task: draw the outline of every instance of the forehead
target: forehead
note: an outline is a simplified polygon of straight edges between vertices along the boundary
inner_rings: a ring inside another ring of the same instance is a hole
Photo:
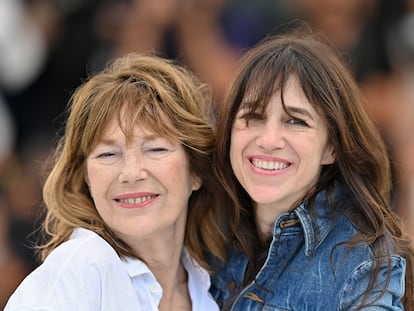
[[[284,112],[290,115],[299,113],[317,121],[325,119],[323,110],[319,105],[311,101],[306,95],[299,80],[295,75],[291,75],[286,81],[283,86],[275,86],[272,94],[260,93],[255,89],[246,93],[241,102],[239,109],[241,111],[246,110],[255,112],[263,115],[268,113],[277,107],[283,109]]]
[[[144,117],[141,115],[137,115],[135,116],[128,112],[124,111],[125,112],[121,112],[117,115],[112,116],[107,122],[103,128],[102,135],[106,135],[119,129],[126,137],[134,136],[136,132],[140,132],[146,136],[154,136],[170,138],[175,136],[171,132],[172,123],[165,115],[158,118],[158,122],[156,122],[151,118]]]
[[[281,100],[286,107],[293,106],[297,106],[306,107],[310,109],[314,110],[313,106],[307,97],[304,92],[301,84],[299,80],[295,75],[291,75],[288,79],[283,87],[274,92],[273,96],[279,96]]]
[[[174,134],[174,130],[170,129],[172,125],[167,119],[159,118],[160,121],[156,123],[150,118],[142,118],[139,116],[132,116],[130,112],[123,110],[111,116],[102,126],[99,132],[96,133],[93,143],[91,144],[89,152],[99,143],[103,140],[110,140],[117,139],[125,140],[126,144],[130,144],[136,141],[137,137],[140,137],[149,140],[159,138],[164,138],[171,142],[179,142],[178,136]]]
[[[283,82],[279,81],[278,82],[274,82],[272,86],[264,87],[255,83],[249,83],[244,93],[240,104],[241,108],[247,108],[251,106],[257,107],[258,106],[267,106],[268,102],[272,99],[279,97],[284,105],[288,105],[293,102],[301,102],[310,104],[303,90],[302,86],[300,82],[295,75],[290,75],[288,79]],[[289,101],[285,100],[289,98]]]

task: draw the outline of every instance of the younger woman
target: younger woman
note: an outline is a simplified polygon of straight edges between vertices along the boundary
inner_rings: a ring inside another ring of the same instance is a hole
[[[320,41],[310,36],[287,35],[268,39],[249,52],[244,58],[218,120],[218,135],[215,157],[216,170],[228,194],[227,211],[230,236],[228,246],[229,252],[226,264],[213,278],[212,293],[222,307],[231,310],[328,310],[413,310],[413,259],[409,241],[403,237],[399,223],[390,206],[390,173],[387,152],[378,132],[364,110],[358,89],[349,73],[332,50]]]

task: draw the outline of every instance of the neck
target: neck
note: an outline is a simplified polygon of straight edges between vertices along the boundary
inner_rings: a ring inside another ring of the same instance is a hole
[[[160,283],[164,290],[170,288],[172,288],[181,281],[186,280],[186,277],[184,277],[185,271],[181,262],[181,257],[182,247],[177,247],[177,249],[169,252],[167,254],[164,250],[164,254],[159,253],[156,257],[147,258],[143,257],[144,260],[148,266],[155,276],[158,282]]]
[[[163,294],[159,306],[160,311],[169,310],[167,311],[180,310],[191,310],[191,301],[187,286],[188,280],[187,273],[182,263],[181,258],[183,247],[183,234],[178,238],[153,240],[145,242],[141,241],[139,250],[136,249],[137,254],[142,258],[152,272],[162,288]]]
[[[181,258],[184,241],[184,228],[181,230],[175,230],[163,233],[164,232],[159,232],[156,237],[152,236],[146,239],[141,239],[135,243],[133,248],[136,254],[144,261],[155,276],[160,284],[167,287],[171,286],[177,279],[178,273],[181,266]]]
[[[271,206],[265,206],[258,204],[255,208],[255,219],[258,235],[261,241],[264,242],[273,235],[273,229],[275,220],[283,213],[286,211],[280,210]]]
[[[175,273],[175,278],[169,280],[169,284],[160,282],[163,289],[163,294],[159,306],[159,310],[162,311],[166,310],[170,311],[175,310],[192,310],[191,298],[188,289],[188,278],[187,273],[182,264],[181,263]]]

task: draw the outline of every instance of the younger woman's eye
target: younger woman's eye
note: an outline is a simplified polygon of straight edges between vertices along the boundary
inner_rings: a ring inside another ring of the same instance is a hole
[[[291,117],[293,118],[289,118],[287,121],[288,124],[294,125],[307,127],[308,125],[305,121],[301,119],[295,118]]]
[[[260,114],[255,112],[251,112],[247,114],[246,114],[244,118],[247,120],[255,120],[259,121],[264,120],[264,119],[263,115]]]
[[[245,121],[249,122],[250,121],[262,121],[266,118],[262,114],[255,111],[241,111],[239,114],[238,118]]]

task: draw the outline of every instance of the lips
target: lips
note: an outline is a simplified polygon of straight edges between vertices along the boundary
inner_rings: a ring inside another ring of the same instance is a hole
[[[287,162],[271,161],[267,161],[256,159],[252,159],[251,162],[253,166],[264,170],[281,170],[286,168],[289,167],[290,164],[286,163]]]
[[[117,199],[115,200],[121,203],[128,204],[140,204],[145,202],[158,196],[156,195],[147,195],[149,196],[145,196],[133,198],[127,198]]]
[[[128,208],[139,208],[147,206],[149,204],[155,200],[159,195],[160,194],[150,193],[129,193],[131,194],[127,194],[115,197],[114,199],[121,207]]]

